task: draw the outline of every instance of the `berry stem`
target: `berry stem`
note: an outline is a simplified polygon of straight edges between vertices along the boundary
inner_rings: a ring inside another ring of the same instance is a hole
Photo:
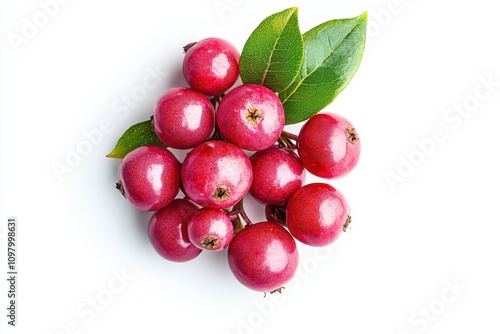
[[[273,219],[278,223],[284,225],[282,226],[286,226],[286,204],[282,204],[284,205],[270,205],[271,209],[270,214]]]
[[[214,132],[210,140],[219,140],[226,141],[226,140],[222,135],[217,124],[215,124],[215,127]],[[211,102],[214,108],[214,110],[217,110],[217,108],[220,102],[224,96],[224,94],[220,94],[222,95],[215,96],[210,99]]]
[[[233,208],[227,215],[231,220],[234,220],[240,217],[245,221],[245,226],[248,226],[253,224],[249,217],[247,215],[244,209],[243,203],[243,199],[242,199],[237,203],[235,204]]]
[[[298,136],[292,133],[283,130],[279,138],[278,139],[278,143],[280,147],[284,147],[290,150],[295,150],[297,147],[296,143],[298,138]]]
[[[220,94],[222,95],[215,96],[210,99],[210,101],[212,104],[215,110],[217,110],[217,108],[220,102],[224,96],[226,94]]]
[[[183,47],[183,50],[185,54],[192,46],[193,46],[198,42],[192,42],[188,44]]]
[[[297,135],[284,130],[283,129],[281,136],[282,136],[288,139],[292,140],[296,142],[298,140],[298,136]]]
[[[115,188],[121,193],[123,197],[126,197],[124,189],[122,182],[123,181],[119,181],[115,184]]]
[[[348,214],[345,222],[343,226],[343,232],[347,232],[347,229],[351,227],[349,226],[351,222],[351,216],[349,215]]]

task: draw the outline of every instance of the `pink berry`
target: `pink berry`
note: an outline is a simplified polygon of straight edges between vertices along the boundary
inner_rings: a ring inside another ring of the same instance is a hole
[[[158,137],[166,146],[178,149],[186,149],[191,148],[209,139],[214,131],[215,121],[214,107],[206,96],[191,88],[179,87],[168,90],[158,101],[154,113],[153,122],[155,131]]]
[[[188,236],[193,245],[201,249],[212,251],[220,251],[226,248],[229,244],[233,237],[234,229],[231,221],[223,211],[216,209],[202,208],[192,215],[188,222]]]
[[[342,177],[349,173],[358,163],[360,155],[360,140],[355,130],[350,122],[343,117],[339,115],[331,113],[321,113],[310,118],[303,126],[298,135],[297,148],[300,157],[306,169],[311,173],[317,176],[329,179]]]
[[[294,239],[287,230],[278,224],[266,222],[249,225],[236,234],[231,243],[228,250],[228,260],[230,268],[232,272],[240,283],[249,288],[258,291],[269,292],[280,288],[290,280],[296,271],[298,263],[298,250]]]
[[[137,148],[128,153],[123,160],[120,166],[118,176],[119,180],[117,187],[135,208],[146,211],[156,211],[166,206],[175,198],[179,191],[180,181],[180,163],[170,151],[162,147],[145,145]]]
[[[183,65],[183,74],[189,86],[209,96],[217,96],[221,94],[231,87],[235,83],[239,76],[239,64],[240,54],[237,48],[227,41],[219,38],[213,37],[204,39],[192,45],[187,45]]]
[[[182,166],[181,175],[184,191],[187,196],[196,203],[204,207],[219,209],[230,208],[245,196],[251,185],[253,178],[251,164],[248,158],[243,151],[234,145],[228,142],[214,140],[203,143],[197,146],[190,152],[187,155]]]
[[[254,84],[245,84],[232,89],[227,95],[223,97],[217,110],[216,117],[217,124],[223,136],[229,141],[243,149],[256,151],[265,149],[273,145],[277,140],[283,130],[285,122],[284,109],[279,97],[271,90],[265,86]]]
[[[349,207],[347,202],[342,193],[326,183],[312,183],[302,187],[294,193],[288,202],[286,212],[286,223],[291,234],[298,240],[305,244],[312,246],[324,246],[330,244],[338,238],[344,227],[349,221]]]
[[[201,253],[201,250],[193,245],[188,238],[187,225],[188,220],[198,209],[194,204],[184,199],[175,199],[166,207],[153,214],[149,222],[148,231],[149,238],[156,252],[164,258],[171,261],[178,262],[185,262],[193,259]]]
[[[255,153],[249,158],[252,164],[253,176],[253,181],[249,192],[256,200],[263,204],[282,204],[286,202],[294,192],[302,186],[305,180],[306,173],[301,161],[297,155],[291,150],[284,148],[280,148],[277,146],[272,146],[267,149]]]

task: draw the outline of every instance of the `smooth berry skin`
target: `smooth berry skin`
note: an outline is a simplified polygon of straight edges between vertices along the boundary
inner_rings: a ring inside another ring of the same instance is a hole
[[[296,191],[304,184],[306,175],[305,169],[299,157],[291,150],[276,146],[272,146],[267,149],[255,153],[249,158],[252,164],[253,176],[253,181],[249,192],[256,200],[262,204],[284,204],[292,195]]]
[[[158,146],[146,145],[137,148],[128,153],[123,160],[119,168],[118,177],[119,181],[118,185],[121,189],[123,194],[135,208],[145,211],[156,211],[166,206],[175,198],[179,191],[181,165],[173,153],[166,149]]]
[[[168,90],[158,101],[154,113],[153,121],[154,129],[158,137],[166,146],[178,149],[187,149],[192,148],[210,138],[215,128],[215,118],[214,107],[208,98],[201,93],[193,89],[185,87],[178,87]]]
[[[194,246],[190,241],[188,237],[187,227],[187,223],[190,217],[198,210],[197,206],[185,199],[175,199],[166,207],[153,214],[148,225],[148,235],[151,243],[158,254],[168,260],[176,262],[185,262],[194,259],[200,254],[202,250]]]
[[[239,147],[243,149],[254,151],[262,150],[271,146],[276,142],[284,128],[285,121],[284,108],[278,96],[271,90],[265,86],[254,84],[246,84],[237,87],[228,92],[222,99],[217,110],[216,117],[216,121],[220,131],[225,138]]]
[[[208,96],[218,96],[233,86],[239,76],[239,64],[240,54],[238,50],[234,45],[227,41],[219,38],[211,37],[202,40],[189,47],[185,54],[183,62],[183,74],[189,86]]]
[[[315,246],[325,246],[334,242],[340,235],[343,230],[345,224],[349,213],[349,205],[342,193],[330,185],[323,183],[312,183],[302,187],[294,193],[288,202],[286,212],[286,222],[290,232],[295,238],[306,245]]]
[[[229,208],[233,206],[247,194],[253,179],[251,163],[243,151],[229,142],[215,140],[203,143],[197,146],[187,154],[182,166],[181,173],[182,182],[185,194],[193,201],[201,206],[209,208],[220,209]]]
[[[297,147],[298,153],[306,169],[314,175],[328,179],[340,178],[350,173],[357,164],[360,157],[360,141],[355,130],[350,122],[342,116],[331,113],[321,113],[313,116],[304,124],[299,133],[297,143]]]
[[[223,211],[216,209],[202,208],[192,215],[188,222],[188,235],[189,239],[193,245],[203,250],[218,252],[229,246],[234,234],[234,229],[231,221]]]
[[[269,222],[263,222],[247,226],[235,235],[228,249],[228,260],[230,269],[240,283],[253,290],[265,292],[269,292],[279,288],[286,284],[295,274],[298,264],[298,249],[294,239],[286,229],[277,224]]]

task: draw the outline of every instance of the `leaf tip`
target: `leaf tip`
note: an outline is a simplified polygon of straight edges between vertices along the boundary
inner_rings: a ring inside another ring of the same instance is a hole
[[[121,158],[113,151],[109,153],[104,157],[111,158],[119,158],[117,159]]]

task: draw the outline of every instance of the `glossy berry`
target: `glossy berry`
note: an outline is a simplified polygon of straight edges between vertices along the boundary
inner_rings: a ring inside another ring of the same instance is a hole
[[[153,119],[154,129],[158,137],[166,146],[178,149],[186,149],[191,148],[209,139],[214,131],[215,123],[215,119],[214,108],[209,99],[201,93],[193,89],[184,87],[178,87],[168,90],[158,101],[154,113]]]
[[[243,151],[234,145],[228,142],[215,140],[203,143],[194,148],[186,157],[182,166],[181,175],[184,191],[187,196],[196,203],[204,207],[219,209],[231,207],[244,197],[250,188],[252,181],[252,170],[250,161]]]
[[[342,177],[349,173],[358,163],[360,155],[360,141],[356,131],[350,122],[343,117],[339,115],[331,113],[321,113],[310,118],[303,126],[298,135],[297,148],[300,157],[306,169],[311,173],[320,177],[329,179]]]
[[[171,261],[180,262],[185,262],[193,259],[201,253],[201,249],[194,246],[189,240],[187,230],[187,224],[188,220],[198,209],[194,204],[184,199],[175,199],[166,207],[153,214],[149,222],[148,231],[149,238],[156,252],[164,258]]]
[[[340,236],[345,224],[348,224],[348,220],[349,207],[347,202],[342,193],[326,183],[313,183],[304,186],[295,192],[288,202],[286,212],[286,222],[290,232],[295,238],[305,244],[312,246],[325,246],[332,243]]]
[[[278,224],[266,222],[249,225],[235,235],[228,249],[228,260],[230,268],[232,272],[240,283],[249,288],[258,291],[269,292],[278,289],[288,282],[293,276],[296,271],[298,263],[298,250],[294,239],[287,230]]]
[[[180,177],[180,173],[181,167],[179,162],[173,154],[168,150],[162,147],[156,146],[141,146],[128,153],[123,160],[119,168],[118,177],[119,181],[117,187],[133,206],[140,210],[149,211],[156,211],[168,205],[176,196],[179,191]]]
[[[253,181],[249,192],[256,200],[263,204],[282,204],[286,202],[294,192],[302,186],[305,180],[306,173],[301,161],[297,155],[291,150],[284,148],[280,148],[277,146],[272,146],[267,149],[255,153],[249,158],[252,164],[253,176]]]
[[[262,150],[271,146],[276,142],[284,128],[285,119],[283,106],[278,96],[271,90],[267,87],[255,84],[247,84],[236,87],[229,92],[221,101],[217,110],[216,119],[220,131],[225,138],[239,147],[248,150]]]
[[[183,74],[189,86],[209,96],[218,96],[233,86],[239,76],[239,64],[240,54],[236,47],[227,41],[219,38],[212,37],[204,39],[194,44],[189,45],[185,47],[186,52],[184,57],[183,66]]]
[[[229,244],[233,237],[234,229],[231,221],[224,212],[219,209],[202,208],[192,215],[188,222],[188,236],[193,245],[201,249],[212,251],[220,251],[226,248]]]

